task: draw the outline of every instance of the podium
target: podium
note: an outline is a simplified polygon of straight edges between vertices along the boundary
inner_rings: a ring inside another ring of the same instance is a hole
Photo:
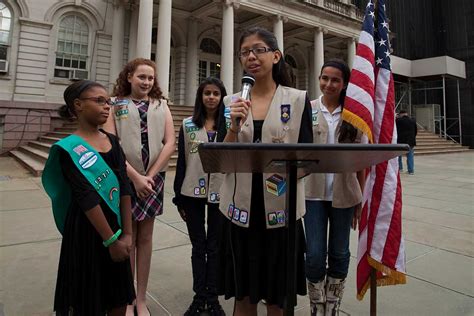
[[[199,145],[199,153],[204,171],[208,173],[279,173],[286,174],[287,189],[286,194],[287,229],[288,235],[286,248],[287,260],[287,293],[285,301],[285,315],[294,315],[296,285],[295,274],[296,258],[295,254],[296,244],[296,205],[297,179],[310,173],[331,173],[356,172],[406,153],[409,149],[409,145],[401,144],[372,144],[368,145],[354,144],[284,144],[262,143],[204,143]]]

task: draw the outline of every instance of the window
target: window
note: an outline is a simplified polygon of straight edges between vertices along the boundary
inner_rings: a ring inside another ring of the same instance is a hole
[[[68,15],[62,19],[59,25],[57,46],[54,76],[59,78],[76,79],[88,79],[88,56],[89,30],[87,25],[81,17],[74,15]]]
[[[220,55],[221,53],[221,49],[218,43],[212,39],[208,38],[204,38],[201,42],[200,47],[201,50],[205,53]]]
[[[205,38],[201,40],[200,46],[201,54],[199,62],[198,75],[198,84],[208,77],[213,77],[220,78],[220,70],[221,66],[220,63],[220,59],[221,49],[219,45],[215,40],[209,38]]]
[[[6,72],[8,68],[8,64],[7,60],[8,50],[10,44],[12,21],[11,11],[4,3],[0,2],[0,72]]]

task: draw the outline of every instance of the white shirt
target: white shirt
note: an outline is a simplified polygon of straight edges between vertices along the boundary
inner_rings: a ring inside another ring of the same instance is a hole
[[[332,144],[336,143],[336,134],[335,136],[336,129],[341,117],[342,109],[343,108],[339,105],[331,114],[323,103],[321,95],[320,97],[321,111],[328,125],[328,129],[327,144]],[[333,197],[333,189],[334,173],[326,173],[325,190],[325,197],[321,200],[328,201],[332,201]]]

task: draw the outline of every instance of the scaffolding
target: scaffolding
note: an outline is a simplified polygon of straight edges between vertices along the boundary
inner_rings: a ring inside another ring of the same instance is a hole
[[[443,138],[452,140],[458,143],[462,144],[462,134],[460,101],[459,82],[459,78],[443,75],[439,77],[434,77],[424,80],[410,78],[406,81],[395,81],[396,111],[406,110],[410,116],[415,118],[419,126],[438,135]],[[448,105],[447,98],[448,93],[450,97],[449,100],[457,99],[457,106],[453,106],[452,101]],[[453,98],[453,94],[457,94],[457,98]]]

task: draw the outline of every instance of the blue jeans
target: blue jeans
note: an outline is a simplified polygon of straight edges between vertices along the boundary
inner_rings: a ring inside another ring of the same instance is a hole
[[[411,147],[411,145],[409,151],[406,155],[407,159],[407,163],[408,173],[414,173],[414,147]],[[399,170],[402,171],[403,169],[402,155],[398,157],[399,163]]]
[[[306,214],[304,218],[307,247],[305,269],[306,267],[306,276],[309,281],[315,283],[323,280],[326,274],[331,277],[342,279],[347,277],[350,258],[349,241],[351,225],[354,209],[354,207],[341,209],[332,207],[332,201],[314,201],[306,200]],[[329,241],[328,238],[328,222],[329,224]]]

